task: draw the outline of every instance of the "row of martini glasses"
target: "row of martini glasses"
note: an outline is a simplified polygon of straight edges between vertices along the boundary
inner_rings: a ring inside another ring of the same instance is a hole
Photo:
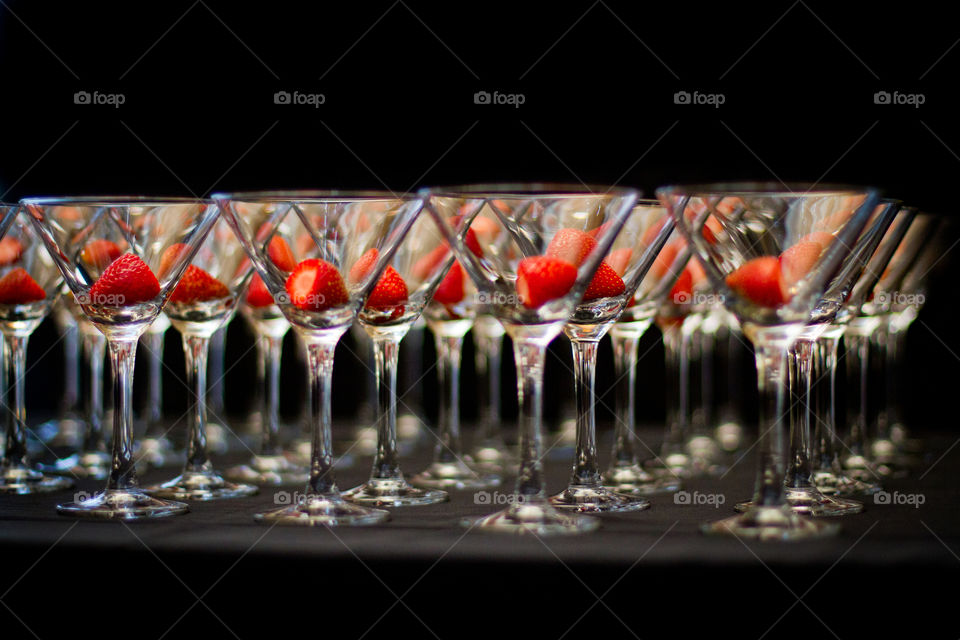
[[[661,188],[658,201],[639,201],[634,189],[545,185],[495,185],[423,191],[415,196],[378,193],[308,192],[221,194],[212,201],[112,198],[29,199],[5,212],[3,233],[21,244],[0,287],[14,414],[4,465],[5,481],[32,490],[63,488],[69,481],[40,474],[25,464],[22,389],[26,338],[50,309],[60,290],[58,270],[88,322],[106,338],[114,371],[115,401],[113,447],[106,490],[88,500],[58,506],[60,514],[128,519],[184,513],[188,505],[173,501],[251,495],[255,485],[224,480],[211,466],[206,445],[206,363],[210,339],[237,310],[275,342],[291,325],[307,348],[310,375],[311,452],[306,493],[297,504],[255,516],[258,520],[291,524],[347,525],[383,522],[390,514],[380,507],[428,504],[446,499],[446,490],[496,487],[501,477],[461,455],[458,394],[461,343],[477,318],[493,318],[514,343],[520,403],[520,462],[514,500],[506,510],[466,524],[477,529],[545,534],[590,531],[599,521],[580,513],[645,509],[648,494],[676,489],[683,474],[712,464],[712,438],[671,418],[662,454],[648,471],[638,464],[632,417],[637,341],[657,318],[667,345],[668,362],[687,367],[694,335],[702,359],[720,331],[742,330],[756,350],[762,405],[756,496],[740,516],[707,526],[706,530],[778,540],[833,533],[837,527],[806,517],[852,512],[857,504],[816,490],[832,474],[839,492],[849,489],[829,412],[787,410],[786,396],[810,397],[814,369],[835,375],[836,359],[830,340],[867,318],[909,313],[873,294],[905,282],[919,251],[909,252],[917,212],[880,199],[873,189],[807,187],[773,190],[767,184]],[[187,462],[181,476],[143,492],[137,485],[132,437],[131,378],[136,342],[162,312],[181,333],[196,401],[188,429]],[[355,321],[373,342],[378,382],[378,443],[370,481],[342,495],[334,482],[330,400],[334,346]],[[407,482],[398,465],[396,429],[396,374],[398,343],[422,315],[436,337],[441,385],[440,425],[434,463]],[[543,482],[541,436],[544,348],[563,332],[573,346],[578,410],[575,463],[569,488],[548,499]],[[613,468],[601,475],[597,461],[593,379],[598,341],[610,331],[620,377]],[[235,474],[264,485],[265,475],[298,473],[277,449],[269,419],[260,455]],[[862,474],[877,473],[864,450],[842,461]],[[275,364],[279,350],[268,341],[264,359]],[[866,444],[863,427],[854,441]]]

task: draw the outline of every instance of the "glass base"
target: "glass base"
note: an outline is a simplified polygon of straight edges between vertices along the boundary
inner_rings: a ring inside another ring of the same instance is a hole
[[[680,452],[676,452],[661,457],[648,460],[643,463],[643,467],[658,478],[669,478],[680,479],[689,478],[693,475],[692,462],[690,456],[685,453]]]
[[[646,498],[636,495],[629,495],[619,494],[605,487],[600,486],[570,485],[562,492],[548,499],[550,504],[559,509],[581,513],[604,513],[637,511],[649,508],[651,503]]]
[[[508,453],[505,444],[501,442],[492,441],[483,443],[474,447],[467,456],[468,460],[478,469],[492,473],[499,474],[516,467],[518,463],[513,456]]]
[[[723,450],[729,453],[732,453],[738,450],[743,446],[745,438],[744,430],[740,424],[733,422],[728,422],[717,426],[714,432],[716,441]]]
[[[832,472],[815,472],[812,478],[813,485],[824,495],[846,497],[857,494],[870,495],[882,491],[882,486],[874,482],[866,482],[844,474],[838,475]]]
[[[600,525],[599,519],[561,511],[554,508],[546,501],[538,500],[534,502],[518,502],[503,510],[477,519],[469,518],[461,520],[461,525],[473,528],[478,531],[518,535],[531,534],[538,536],[563,535],[573,535],[595,531]],[[522,496],[514,496],[518,501]]]
[[[130,520],[156,518],[182,514],[189,512],[189,506],[183,503],[162,500],[150,496],[138,489],[129,489],[125,490],[106,490],[86,499],[58,505],[57,512],[62,515],[81,518]]]
[[[58,463],[54,465],[55,471],[51,468],[46,469],[51,472],[63,475],[69,475],[78,478],[85,478],[102,480],[108,478],[112,465],[112,458],[108,453],[101,451],[79,452],[73,459],[73,464],[69,466]]]
[[[138,450],[136,455],[138,463],[142,462],[154,468],[159,468],[176,465],[181,467],[183,463],[183,453],[177,453],[171,440],[163,436],[158,437],[147,437],[140,441]]]
[[[445,491],[433,489],[421,489],[411,486],[402,476],[398,478],[387,479],[383,478],[371,478],[364,484],[342,493],[344,499],[353,503],[371,506],[399,507],[408,506],[418,506],[434,504],[449,500],[449,496]]]
[[[763,542],[778,541],[796,541],[821,538],[836,535],[841,528],[837,523],[826,520],[810,518],[796,514],[789,506],[774,506],[754,507],[739,515],[701,525],[701,531],[708,535],[726,535]]]
[[[705,435],[698,435],[689,439],[685,444],[685,448],[690,458],[690,464],[692,475],[698,475],[718,476],[724,474],[727,470],[727,462],[725,454],[714,439]]]
[[[494,488],[501,484],[501,479],[498,475],[478,470],[473,470],[460,460],[451,462],[432,462],[427,469],[410,478],[410,483],[416,486],[446,490],[470,490]]]
[[[210,454],[217,455],[222,455],[227,453],[232,447],[236,446],[239,442],[237,438],[227,426],[214,421],[209,421],[206,426],[207,450]]]
[[[39,442],[43,443],[50,447],[64,446],[75,447],[82,440],[87,424],[81,419],[74,417],[66,417],[47,421],[33,428],[33,434]],[[31,443],[32,437],[28,442],[29,447]],[[42,445],[38,448],[43,449]]]
[[[256,486],[245,484],[237,484],[226,481],[220,475],[213,471],[205,472],[186,472],[163,484],[145,488],[146,492],[153,496],[166,499],[203,501],[244,497],[255,495],[259,491]]]
[[[815,517],[828,517],[850,515],[862,512],[864,507],[863,503],[857,501],[834,496],[828,496],[823,494],[814,487],[794,488],[785,488],[786,502],[792,510],[799,515]],[[753,502],[742,502],[735,505],[735,509],[740,512],[744,512],[753,507]]]
[[[650,495],[678,491],[682,485],[681,480],[671,475],[658,477],[646,471],[638,464],[612,467],[603,474],[603,480],[604,486],[618,493],[637,495]]]
[[[48,476],[36,471],[20,465],[4,467],[0,479],[0,494],[28,495],[53,492],[68,489],[74,486],[74,481],[66,477]]]
[[[227,470],[224,477],[234,481],[248,483],[260,486],[274,486],[294,484],[301,485],[305,484],[309,478],[309,470],[290,462],[284,455],[255,455],[248,464],[233,467]]]
[[[261,523],[297,526],[360,526],[378,524],[389,520],[389,511],[370,508],[346,502],[339,494],[311,496],[294,505],[254,515],[254,520]]]

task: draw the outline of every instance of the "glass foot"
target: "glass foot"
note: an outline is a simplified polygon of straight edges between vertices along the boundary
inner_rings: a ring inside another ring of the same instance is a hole
[[[636,495],[630,495],[618,494],[605,487],[600,486],[570,485],[562,492],[549,499],[550,504],[556,508],[581,513],[604,513],[637,511],[649,508],[651,503],[646,498]]]
[[[411,484],[428,488],[439,489],[469,490],[494,488],[500,485],[501,479],[498,475],[478,470],[473,470],[460,460],[451,462],[434,462],[425,470],[417,474],[410,479]]]
[[[729,422],[720,425],[715,430],[715,438],[720,447],[726,452],[731,453],[740,449],[743,445],[745,435],[741,425],[733,422]]]
[[[541,500],[534,502],[522,502],[522,496],[513,496],[518,502],[503,510],[477,519],[469,517],[460,521],[462,526],[475,528],[477,531],[513,534],[532,534],[538,536],[561,535],[573,535],[595,531],[600,525],[600,521],[596,518],[563,512],[552,507],[548,502]]]
[[[258,488],[252,485],[231,483],[225,480],[214,471],[206,472],[185,472],[179,476],[163,484],[146,488],[145,491],[151,495],[166,499],[204,501],[252,496],[258,492]]]
[[[81,518],[130,520],[156,518],[181,514],[189,512],[189,506],[183,503],[162,500],[150,496],[138,489],[108,490],[84,499],[86,494],[77,494],[74,502],[57,505],[57,512],[62,515]]]
[[[644,470],[639,464],[612,467],[603,474],[603,480],[604,486],[618,493],[637,495],[648,495],[678,491],[682,485],[681,480],[671,475],[659,477]]]
[[[486,442],[479,445],[475,446],[467,456],[470,462],[477,468],[490,473],[500,474],[517,465],[517,461],[506,451],[506,445],[501,442]]]
[[[388,510],[374,509],[346,502],[339,494],[306,496],[295,505],[253,515],[255,520],[260,523],[302,526],[358,526],[378,524],[387,521],[390,516]]]
[[[26,495],[53,492],[68,489],[74,486],[73,480],[65,477],[49,476],[23,466],[12,466],[4,468],[0,477],[0,494],[7,494]]]
[[[364,484],[354,488],[342,494],[344,499],[357,504],[376,506],[396,507],[429,505],[447,501],[450,497],[445,491],[433,489],[421,489],[411,486],[402,476],[394,479],[371,478]]]
[[[811,479],[813,483],[823,495],[847,497],[856,494],[871,495],[883,490],[879,483],[860,480],[845,474],[838,475],[831,472],[816,472]]]
[[[787,503],[792,510],[799,515],[815,517],[827,517],[849,515],[862,512],[864,507],[863,503],[857,501],[834,496],[827,496],[818,491],[815,487],[793,488],[788,487],[784,490]],[[742,502],[735,505],[735,509],[740,512],[744,512],[753,507],[753,502]]]
[[[173,466],[178,463],[181,467],[183,463],[183,455],[176,453],[172,441],[165,436],[144,438],[139,444],[139,448],[136,456],[139,464],[141,461],[154,468],[160,468],[168,466]]]
[[[63,465],[59,462],[46,470],[54,473],[73,476],[77,478],[104,479],[109,475],[112,463],[112,457],[105,452],[99,451],[78,452],[73,458],[73,465]]]
[[[798,514],[785,505],[780,507],[774,506],[754,507],[739,515],[701,525],[701,531],[708,535],[727,535],[764,542],[773,541],[795,541],[820,538],[835,535],[839,532],[840,527],[837,523],[826,520],[809,518]]]
[[[675,452],[661,457],[648,460],[643,463],[644,468],[658,478],[667,478],[682,479],[691,477],[693,475],[692,464],[692,459],[685,453],[679,452]]]
[[[260,486],[273,486],[293,484],[301,485],[306,483],[309,478],[309,472],[307,468],[299,466],[291,462],[284,456],[279,455],[255,455],[248,464],[238,466],[228,469],[225,475],[228,479]]]
[[[685,448],[689,456],[691,471],[693,475],[719,476],[725,473],[727,469],[727,462],[724,454],[720,447],[714,439],[705,435],[699,435],[691,438],[685,444]]]

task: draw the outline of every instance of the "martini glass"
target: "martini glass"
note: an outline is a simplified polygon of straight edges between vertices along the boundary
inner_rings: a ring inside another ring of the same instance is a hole
[[[437,440],[432,461],[427,468],[411,478],[413,485],[439,489],[476,490],[496,487],[502,482],[498,474],[472,467],[465,459],[462,447],[460,428],[460,368],[463,338],[472,327],[481,299],[471,281],[446,244],[441,243],[439,248],[434,250],[434,257],[424,258],[425,262],[441,258],[442,278],[423,314],[427,324],[434,336],[438,360],[437,367],[440,390]],[[464,230],[474,254],[483,256],[484,246],[497,247],[505,241],[502,230],[491,205],[481,206],[481,210],[472,212],[470,204],[464,204],[464,211],[456,213],[448,222],[458,228],[460,223],[456,216],[472,213],[470,227]],[[431,225],[432,231],[436,234],[436,225]]]
[[[144,396],[141,412],[141,419],[145,426],[138,457],[152,467],[162,467],[170,465],[176,458],[173,442],[167,435],[170,427],[164,422],[163,407],[163,362],[165,335],[170,326],[170,320],[164,313],[160,313],[140,339],[140,343],[143,350],[141,357],[146,358],[147,392]]]
[[[207,447],[207,372],[210,338],[235,314],[239,297],[248,285],[252,270],[241,246],[225,221],[221,216],[196,252],[179,283],[169,297],[163,312],[181,335],[187,371],[187,383],[191,386],[195,403],[189,416],[186,443],[186,460],[181,475],[145,490],[152,495],[163,499],[203,501],[251,496],[258,491],[254,485],[228,482],[214,468]],[[188,249],[179,245],[171,245],[161,257],[160,275],[165,274],[165,262],[172,262],[177,254]]]
[[[41,250],[42,244],[17,205],[0,204],[0,248],[4,249],[0,270],[0,331],[3,335],[4,417],[6,424],[5,445],[0,463],[0,494],[34,494],[61,490],[73,486],[72,479],[47,476],[33,469],[27,455],[27,431],[24,389],[25,385],[27,344],[31,334],[49,313],[60,295],[63,281],[46,252]]]
[[[512,340],[517,364],[520,411],[521,464],[515,492],[507,509],[463,524],[484,531],[544,534],[576,534],[596,529],[598,520],[555,508],[547,498],[543,479],[541,442],[543,374],[546,346],[563,331],[630,213],[637,196],[635,190],[527,184],[459,187],[425,190],[428,209],[457,253],[458,261],[475,284],[486,309],[499,320]],[[552,241],[565,228],[594,233],[596,245],[578,265],[561,258],[545,255]],[[596,322],[613,322],[626,300],[621,293],[596,301]],[[481,213],[500,230],[495,234],[470,234],[475,216]]]
[[[786,503],[784,481],[788,463],[789,422],[786,404],[786,354],[806,326],[810,314],[837,273],[878,202],[875,190],[843,187],[770,185],[753,183],[660,188],[657,193],[693,247],[717,293],[723,296],[724,305],[739,318],[745,334],[754,344],[761,402],[758,470],[753,505],[739,515],[702,526],[705,533],[730,535],[759,540],[794,540],[814,538],[838,533],[839,525],[797,514]],[[720,222],[720,231],[709,240],[700,232],[710,214]],[[706,205],[702,211],[690,203],[698,199]]]
[[[381,523],[389,518],[389,512],[344,501],[334,479],[331,425],[331,387],[335,347],[361,311],[422,208],[422,199],[375,192],[297,192],[269,194],[228,194],[216,196],[225,205],[227,217],[277,305],[307,346],[310,367],[312,436],[310,476],[304,496],[290,506],[255,515],[257,521],[295,525],[363,525]],[[296,267],[289,275],[269,257],[269,245],[274,237],[289,237]],[[373,258],[367,257],[363,276],[353,280],[348,273],[374,248]]]
[[[188,512],[187,504],[150,497],[138,487],[133,451],[132,380],[138,339],[159,314],[218,215],[218,209],[212,202],[193,199],[128,197],[68,197],[64,198],[30,198],[23,201],[50,254],[87,317],[106,336],[113,372],[114,396],[112,465],[105,490],[86,500],[58,505],[58,512],[68,516],[123,520],[168,516]],[[102,269],[83,261],[81,254],[90,242],[97,239],[107,241],[120,248],[123,254]],[[162,256],[173,244],[186,247],[162,265]]]
[[[477,400],[479,408],[479,427],[475,443],[467,457],[468,462],[472,462],[477,469],[497,474],[502,474],[515,467],[516,461],[509,451],[503,437],[501,410],[501,377],[503,338],[505,334],[503,327],[496,318],[488,314],[480,314],[475,319],[472,331],[475,354],[474,362],[477,379]]]
[[[577,405],[577,427],[575,460],[568,488],[549,499],[553,506],[582,513],[620,512],[641,510],[650,507],[650,502],[637,492],[619,493],[603,485],[596,451],[594,380],[598,343],[622,313],[630,309],[629,320],[641,318],[649,325],[657,307],[657,299],[644,295],[657,290],[661,299],[666,293],[666,285],[640,291],[641,285],[657,260],[673,228],[664,208],[655,201],[644,201],[639,206],[635,206],[563,330],[572,344]],[[556,234],[547,248],[546,255],[560,258],[576,264],[588,255],[596,241],[588,231],[567,227]],[[620,439],[624,440],[631,435],[620,433]]]
[[[459,468],[459,425],[455,415],[451,417],[451,406],[441,402],[441,435],[437,449],[441,461],[431,466],[432,474],[423,474],[406,481],[399,465],[397,442],[397,408],[396,387],[400,342],[437,295],[451,306],[450,314],[458,313],[456,306],[464,296],[463,274],[451,272],[451,265],[455,265],[453,253],[429,216],[419,216],[398,246],[391,262],[358,316],[359,323],[371,340],[374,352],[378,400],[376,449],[370,478],[366,483],[346,492],[343,497],[352,502],[365,505],[402,507],[432,504],[448,500],[448,494],[440,487],[463,488],[479,476],[470,468]],[[372,250],[362,256],[350,269],[350,280],[359,282],[377,254]],[[446,474],[437,471],[441,464],[450,466]],[[441,378],[450,375],[449,370],[441,370]]]
[[[63,396],[60,403],[58,416],[36,427],[34,431],[41,442],[50,447],[67,445],[73,448],[82,435],[84,425],[80,415],[80,397],[79,360],[80,350],[79,332],[76,320],[65,304],[66,296],[61,294],[51,313],[63,346],[64,365],[63,376]],[[15,260],[19,249],[12,239],[7,241],[0,240],[0,266],[5,266],[11,259]],[[58,461],[46,468],[52,469],[70,465],[76,461],[76,453]]]

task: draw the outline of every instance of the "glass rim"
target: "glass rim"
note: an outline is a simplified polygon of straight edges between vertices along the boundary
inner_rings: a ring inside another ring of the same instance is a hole
[[[47,196],[37,197],[33,196],[22,198],[19,205],[56,206],[67,206],[71,205],[92,206],[98,205],[109,206],[134,205],[159,205],[194,204],[215,204],[215,200],[208,198],[197,198],[170,196],[115,195],[106,195],[102,196]]]
[[[603,185],[542,182],[528,182],[526,183],[484,183],[422,188],[418,191],[428,197],[534,197],[538,196],[545,197],[575,198],[580,197],[614,197],[635,196],[639,198],[641,192],[638,188]]]
[[[280,190],[262,190],[227,192],[219,192],[212,194],[211,198],[217,201],[223,200],[241,202],[288,202],[292,203],[331,202],[373,202],[400,201],[411,201],[419,199],[420,195],[412,193],[397,193],[386,190],[330,190],[298,189]]]
[[[832,183],[802,182],[736,181],[726,182],[679,184],[669,184],[656,188],[656,194],[663,194],[697,196],[709,195],[742,196],[793,197],[840,195],[854,195],[875,193],[879,195],[879,189],[871,186]]]

